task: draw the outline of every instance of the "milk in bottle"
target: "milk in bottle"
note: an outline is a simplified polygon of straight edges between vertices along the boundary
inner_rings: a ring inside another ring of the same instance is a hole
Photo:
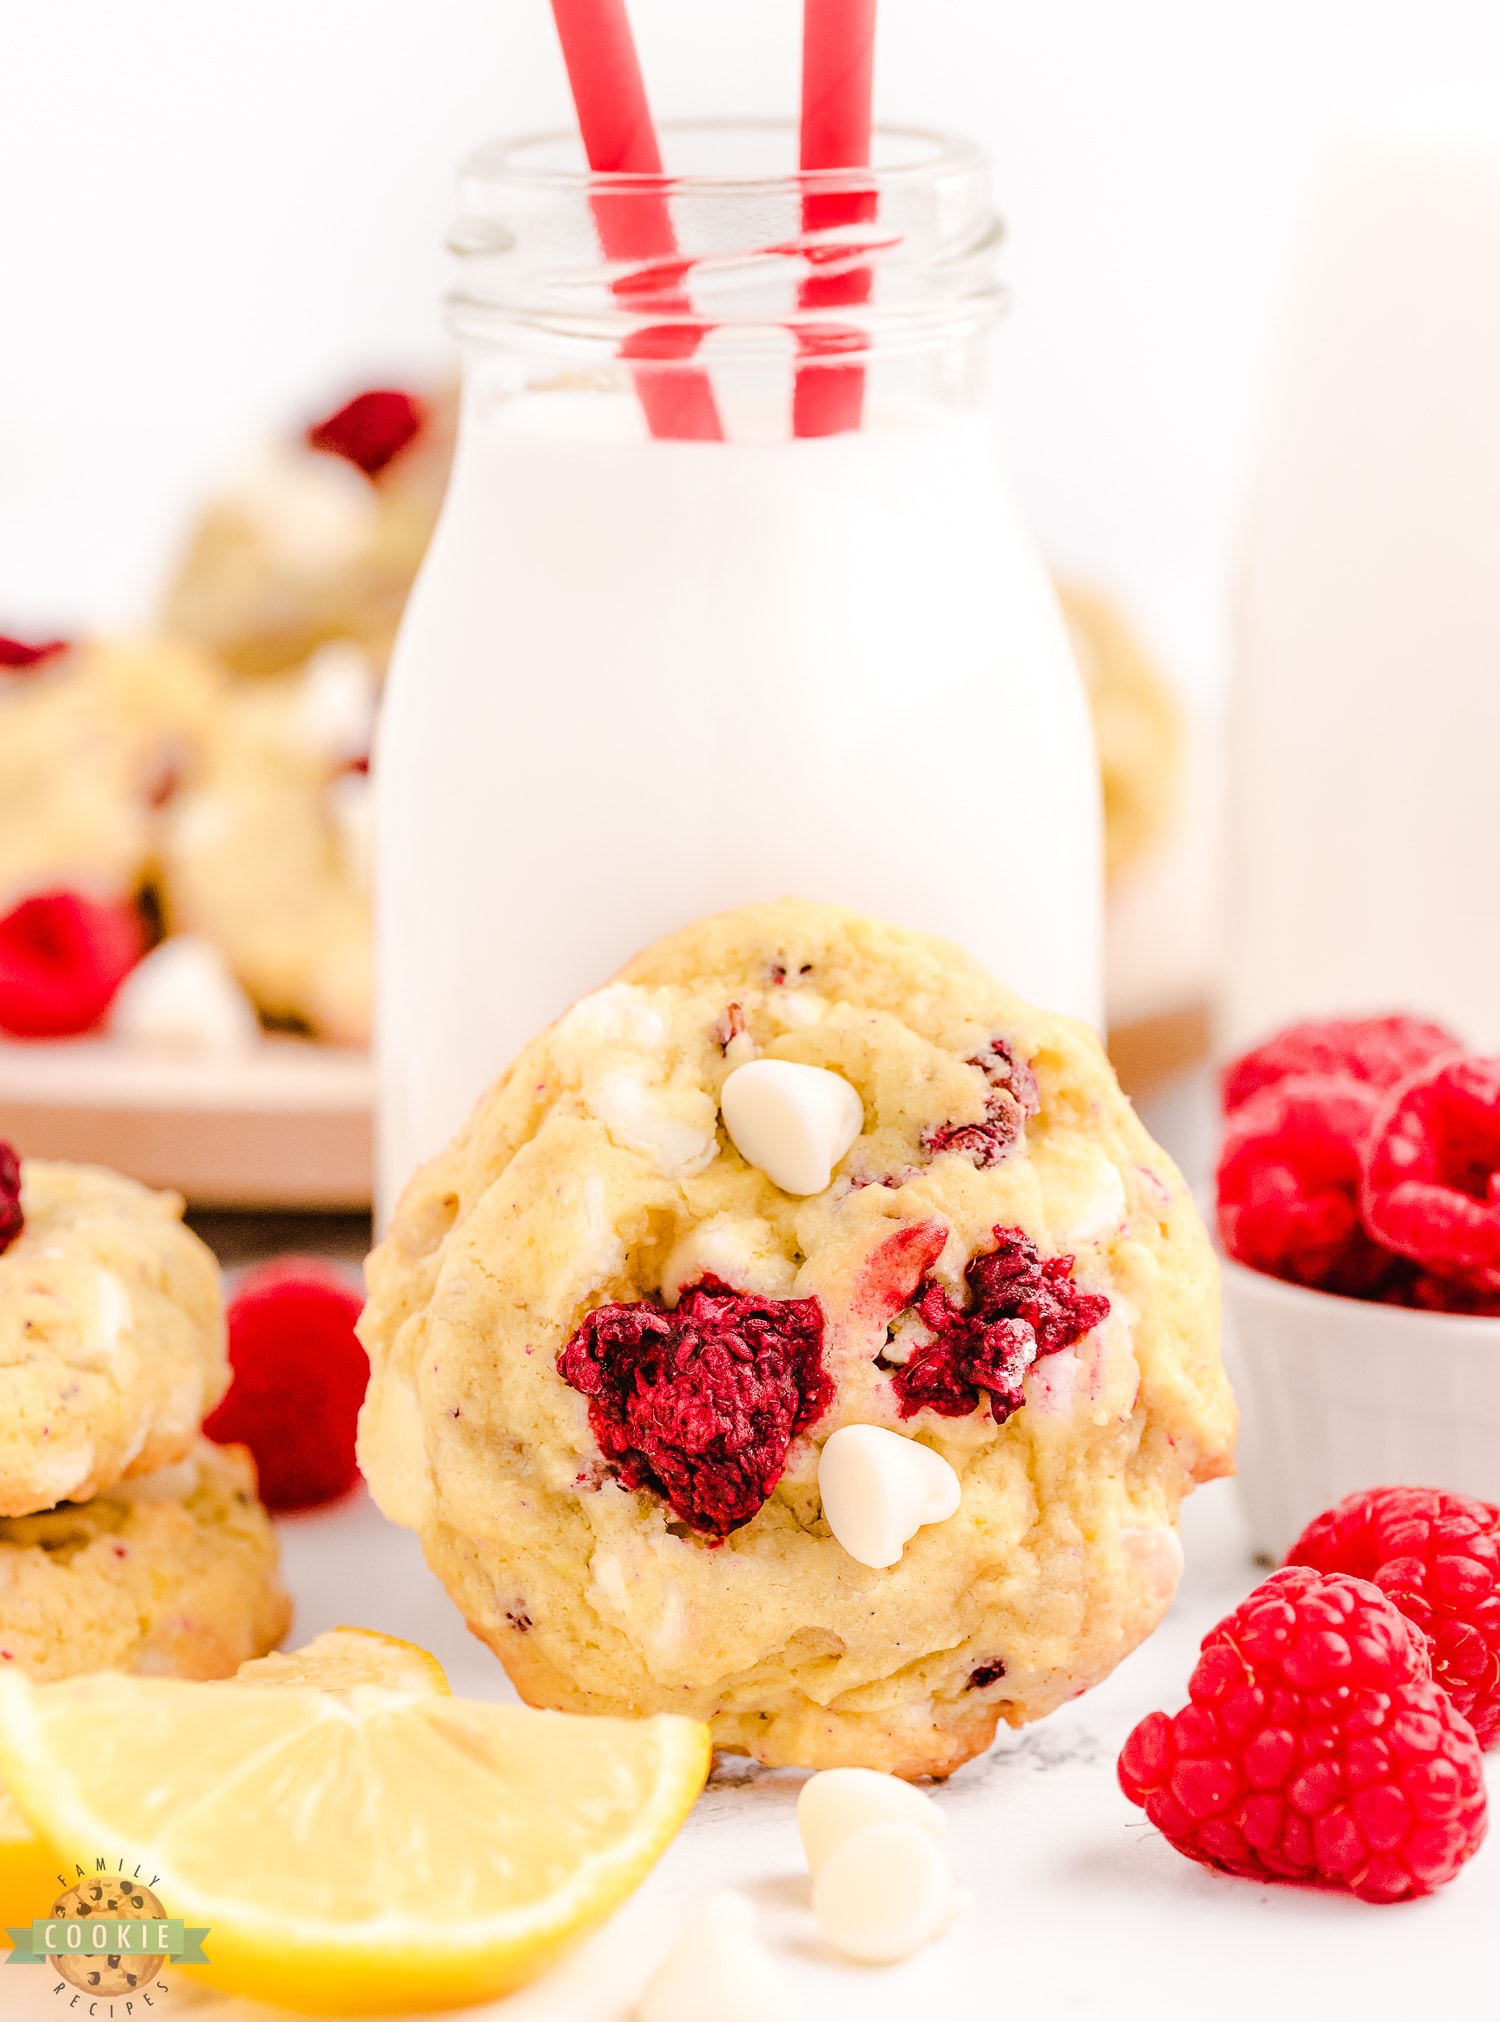
[[[447,505],[401,630],[377,750],[380,1182],[386,1208],[415,1165],[449,1139],[476,1098],[528,1037],[647,942],[712,911],[789,894],[836,902],[959,941],[1025,996],[1097,1022],[1100,1013],[1101,859],[1097,770],[1085,704],[1051,591],[1003,476],[983,395],[984,333],[996,306],[984,164],[964,146],[919,135],[884,135],[877,155],[876,292],[865,317],[865,425],[843,434],[796,440],[789,426],[796,262],[776,246],[796,237],[797,179],[767,170],[794,142],[776,129],[677,135],[703,168],[674,187],[679,242],[701,256],[689,282],[704,328],[695,366],[712,374],[724,441],[653,439],[617,347],[628,322],[590,244],[586,185],[565,141],[491,150],[465,176],[457,323],[466,345],[464,413]]]

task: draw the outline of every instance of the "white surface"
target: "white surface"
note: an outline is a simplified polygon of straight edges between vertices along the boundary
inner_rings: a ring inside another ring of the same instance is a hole
[[[649,1880],[605,1928],[541,1982],[506,2001],[464,2013],[496,2022],[627,2022],[631,2005],[700,1896],[718,1886],[743,1890],[760,1910],[760,1934],[796,1990],[799,2022],[911,2022],[914,2016],[1013,2014],[1035,2022],[1213,2017],[1215,2022],[1308,2022],[1331,2015],[1396,2016],[1476,2000],[1493,1981],[1493,1904],[1500,1885],[1500,1854],[1493,1843],[1440,1895],[1411,1905],[1374,1908],[1334,1894],[1252,1884],[1208,1873],[1179,1857],[1117,1790],[1113,1762],[1128,1731],[1147,1710],[1181,1706],[1199,1639],[1257,1580],[1231,1485],[1217,1484],[1187,1505],[1187,1571],[1179,1601],[1158,1634],[1097,1690],[1032,1729],[1010,1735],[932,1794],[949,1821],[943,1850],[973,1902],[944,1936],[914,1959],[881,1970],[841,1964],[817,1936],[796,1822],[797,1773],[720,1776]],[[408,1534],[391,1529],[363,1496],[335,1510],[279,1524],[297,1611],[294,1642],[346,1622],[384,1629],[435,1649],[459,1693],[509,1696],[497,1663],[469,1635]],[[48,1988],[18,1971],[5,1980],[6,2021],[58,2016]],[[273,2011],[183,1996],[180,2004],[200,2022],[272,2022]]]
[[[1434,1485],[1500,1504],[1500,1319],[1430,1312],[1337,1297],[1277,1280],[1230,1262],[1224,1265],[1227,1359],[1242,1412],[1238,1457],[1255,1548],[1280,1557],[1314,1516],[1354,1491],[1383,1483]]]
[[[1363,117],[1340,139],[1320,182],[1280,350],[1247,535],[1237,626],[1230,932],[1225,1044],[1234,1050],[1299,1017],[1401,1007],[1440,1019],[1483,1048],[1500,1044],[1500,815],[1491,757],[1500,739],[1500,396],[1500,57],[1437,97],[1427,87]]]
[[[813,440],[649,441],[633,395],[557,391],[491,404],[479,375],[467,390],[449,499],[398,638],[376,743],[380,1198],[389,1206],[415,1166],[450,1141],[477,1098],[531,1036],[656,938],[723,909],[791,894],[822,899],[958,941],[1024,997],[1098,1022],[1102,1014],[1102,892],[1098,772],[1086,706],[1053,592],[1014,503],[982,412],[915,407],[873,414],[864,431]]]

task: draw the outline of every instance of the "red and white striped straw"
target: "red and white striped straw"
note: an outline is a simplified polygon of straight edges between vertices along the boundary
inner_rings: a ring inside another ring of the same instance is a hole
[[[803,171],[869,167],[871,139],[876,0],[805,0],[800,148],[800,165]],[[796,436],[820,436],[859,428],[862,419],[865,375],[863,366],[817,363],[797,370],[792,421]],[[804,233],[869,221],[876,214],[876,192],[871,188],[843,191],[805,191],[801,210]],[[802,308],[851,307],[868,301],[873,285],[872,269],[865,267],[807,276],[798,292]],[[804,357],[828,357],[861,344],[860,332],[831,325],[801,336]]]
[[[663,175],[660,152],[624,0],[551,0],[588,163],[593,171],[649,178]],[[708,374],[676,364],[696,353],[703,332],[689,320],[647,327],[633,333],[621,347],[622,358],[668,364],[671,370],[638,369],[633,376],[651,434],[664,438],[722,440],[723,430]],[[665,187],[594,191],[591,204],[605,258],[631,262],[674,260],[678,249]],[[691,304],[685,290],[668,284],[645,293],[628,285],[620,290],[666,315],[690,316]]]

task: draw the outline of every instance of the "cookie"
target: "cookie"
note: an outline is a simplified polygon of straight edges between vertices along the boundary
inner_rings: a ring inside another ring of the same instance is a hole
[[[1157,1625],[1182,1563],[1174,1525],[1182,1495],[1231,1467],[1235,1412],[1219,1360],[1216,1264],[1188,1191],[1121,1095],[1094,1033],[1021,1002],[955,946],[820,905],[785,900],[713,918],[650,949],[526,1048],[448,1149],[415,1175],[366,1271],[371,1296],[360,1328],[373,1370],[359,1435],[362,1467],[384,1511],[420,1533],[429,1562],[529,1702],[579,1712],[637,1715],[670,1708],[711,1722],[717,1745],[771,1762],[945,1775],[1010,1725],[1036,1719],[1102,1678]],[[834,1533],[819,1488],[822,1449],[852,1425],[923,1444],[923,1473],[957,1477],[890,1565],[862,1564]],[[785,1182],[820,1190],[791,1194],[743,1155],[720,1120],[726,1079],[756,1062],[815,1068],[858,1098],[846,1128]]]
[[[383,666],[440,507],[451,459],[457,412],[456,390],[449,388],[417,401],[422,426],[374,470],[330,419],[313,427],[305,440],[273,444],[239,483],[210,502],[198,519],[165,596],[161,616],[167,629],[207,646],[241,674],[262,675],[297,666],[323,642],[344,637],[358,642]]]
[[[183,1201],[96,1167],[25,1159],[21,1167],[23,1228],[0,1257],[0,1516],[19,1517],[67,1501],[84,1502],[130,1477],[148,1474],[182,1459],[193,1445],[202,1418],[226,1390],[229,1377],[217,1263],[205,1245],[182,1224]]]
[[[86,641],[23,675],[0,679],[0,913],[33,892],[66,887],[98,900],[128,899],[146,881],[154,861],[157,808],[179,781],[190,775],[216,711],[225,681],[222,669],[196,648],[155,637]]]
[[[231,1677],[239,1665],[274,1648],[288,1629],[292,1607],[279,1581],[277,1544],[269,1519],[256,1498],[254,1465],[245,1449],[199,1441],[175,1467],[76,1504],[0,1521],[0,1662],[13,1663],[38,1682],[105,1669],[197,1679]]]
[[[1185,759],[1182,709],[1129,622],[1108,598],[1078,586],[1059,583],[1056,588],[1091,709],[1100,761],[1104,799],[1107,871],[1111,876],[1140,855],[1167,830],[1180,800]]]
[[[369,779],[359,767],[367,758],[375,698],[374,673],[363,654],[347,643],[324,647],[300,674],[238,684],[225,701],[208,742],[200,781],[166,811],[162,846],[162,900],[170,929],[205,936],[221,949],[237,979],[268,1020],[306,1028],[332,1043],[358,1045],[368,1041],[371,1019],[372,967],[369,889]]]

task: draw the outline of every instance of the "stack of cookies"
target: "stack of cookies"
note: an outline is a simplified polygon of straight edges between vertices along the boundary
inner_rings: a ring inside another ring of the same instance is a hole
[[[182,1201],[97,1168],[19,1159],[0,1143],[0,1660],[41,1681],[103,1669],[201,1679],[223,1677],[280,1642],[292,1611],[278,1575],[277,1546],[247,1449],[207,1442],[199,1428],[230,1382],[217,1265],[209,1249],[182,1224]]]

